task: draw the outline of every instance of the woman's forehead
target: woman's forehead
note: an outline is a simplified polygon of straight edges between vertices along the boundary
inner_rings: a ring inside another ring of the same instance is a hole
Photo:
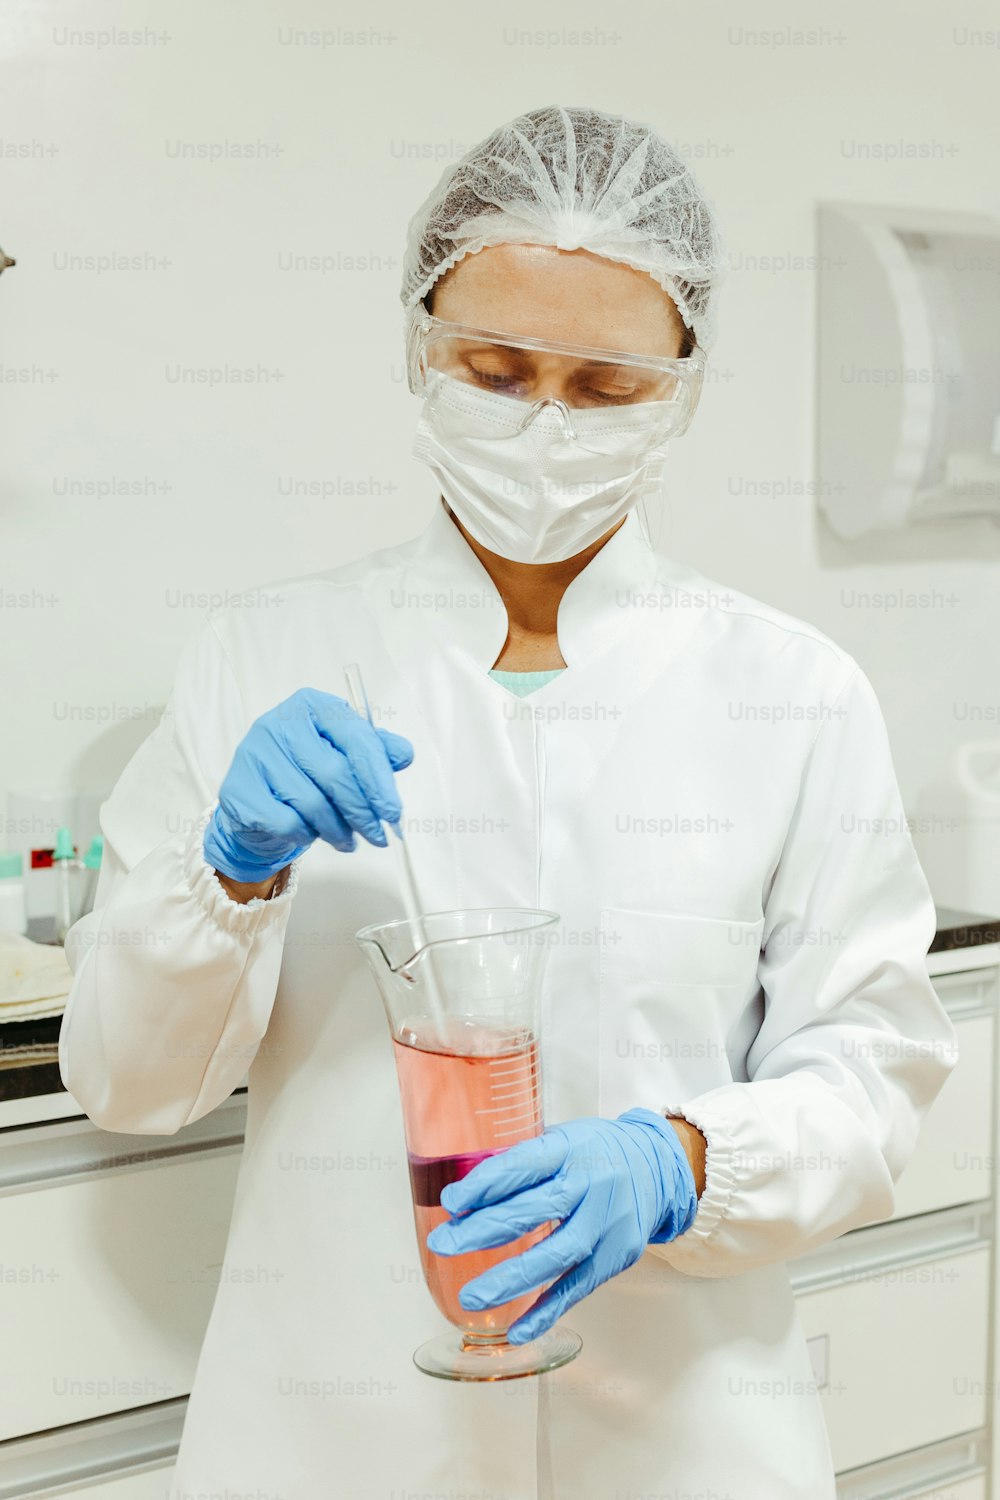
[[[439,318],[512,334],[592,347],[659,355],[672,353],[671,343],[682,330],[681,318],[669,295],[646,273],[583,250],[566,251],[546,245],[510,244],[489,247],[463,258],[436,284],[433,311]]]

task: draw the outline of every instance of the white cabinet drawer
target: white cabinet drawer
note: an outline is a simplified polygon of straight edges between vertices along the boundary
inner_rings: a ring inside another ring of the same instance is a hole
[[[21,1500],[44,1496],[46,1500],[67,1500],[79,1496],[81,1500],[163,1500],[169,1491],[187,1404],[181,1399],[137,1410],[81,1422],[68,1427],[8,1441],[0,1448],[0,1500]]]
[[[996,1003],[999,971],[995,963],[987,967],[959,968],[960,963],[970,961],[955,955],[955,971],[931,975],[933,986],[944,1006],[954,1018],[960,1015],[977,1011],[994,1009]]]
[[[960,1211],[952,1211],[942,1226],[920,1220],[918,1234],[899,1234],[910,1226],[889,1224],[839,1240],[840,1263],[831,1252],[792,1263],[793,1275],[800,1278],[811,1262],[827,1269],[812,1289],[798,1291],[797,1306],[816,1369],[836,1470],[849,1470],[983,1427],[986,1419],[990,1246],[961,1233]],[[951,1237],[955,1248],[930,1255],[930,1246],[947,1244],[949,1224],[956,1227]]]
[[[885,1490],[869,1489],[864,1492],[865,1500],[987,1500],[988,1494],[986,1477],[980,1476],[969,1479],[935,1484],[930,1488],[900,1490],[896,1485]],[[837,1490],[843,1500],[854,1500],[855,1490]],[[109,1491],[108,1500],[116,1500],[116,1496]],[[145,1494],[136,1500],[146,1500]]]
[[[165,1400],[188,1393],[210,1313],[229,1227],[245,1112],[242,1098],[171,1137],[135,1137],[103,1132],[86,1119],[0,1133],[0,1326],[7,1357],[0,1365],[0,1439],[7,1439]]]
[[[170,1469],[161,1467],[121,1478],[101,1481],[86,1486],[47,1492],[44,1500],[162,1500],[169,1492]],[[945,1500],[952,1500],[949,1495]]]
[[[911,1451],[877,1463],[837,1474],[837,1500],[987,1500],[990,1442],[988,1428]]]
[[[987,1500],[986,1478],[981,1477],[942,1486],[936,1486],[929,1490],[924,1490],[913,1496],[911,1500]]]
[[[894,1219],[925,1213],[958,1204],[986,1199],[992,1194],[994,1156],[991,1133],[994,1020],[993,1015],[976,1015],[965,1018],[952,1014],[959,1043],[959,1059],[925,1117],[915,1152],[897,1183]]]

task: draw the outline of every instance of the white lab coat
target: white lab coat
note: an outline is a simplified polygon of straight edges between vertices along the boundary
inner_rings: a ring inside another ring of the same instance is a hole
[[[656,554],[633,514],[566,590],[557,622],[566,671],[522,700],[487,676],[506,638],[506,613],[489,577],[441,505],[420,537],[327,573],[278,585],[211,619],[185,653],[164,719],[126,768],[101,816],[107,851],[97,910],[69,935],[75,973],[59,1053],[65,1083],[95,1122],[112,1130],[169,1134],[217,1106],[249,1071],[248,1128],[225,1263],[191,1398],[172,1494],[261,1494],[289,1500],[682,1500],[828,1500],[835,1491],[820,1405],[783,1262],[893,1209],[893,1182],[912,1153],[920,1119],[955,1061],[954,1031],[925,974],[934,908],[905,823],[883,720],[870,683],[851,657],[816,629]],[[690,1118],[708,1137],[707,1184],[691,1229],[588,1297],[565,1319],[584,1339],[578,1361],[546,1377],[478,1387],[432,1380],[411,1364],[413,1348],[445,1326],[420,1279],[395,1071],[383,1010],[353,932],[401,913],[390,853],[362,842],[350,856],[317,843],[270,902],[232,903],[201,856],[201,832],[235,748],[253,719],[305,685],[344,695],[343,664],[360,662],[377,721],[412,739],[416,760],[398,779],[414,864],[426,909],[532,904],[561,913],[542,1001],[547,1122],[644,1106]]]

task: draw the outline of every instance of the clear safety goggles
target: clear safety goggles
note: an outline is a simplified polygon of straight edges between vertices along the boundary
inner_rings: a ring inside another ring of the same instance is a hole
[[[705,355],[697,348],[684,359],[661,358],[573,345],[475,328],[438,319],[417,304],[407,331],[407,368],[410,391],[432,401],[441,399],[444,385],[434,372],[490,397],[492,401],[469,400],[463,414],[467,424],[482,416],[482,438],[509,438],[536,421],[557,420],[567,437],[599,452],[602,437],[613,430],[641,432],[657,443],[683,435],[695,414],[704,377]]]

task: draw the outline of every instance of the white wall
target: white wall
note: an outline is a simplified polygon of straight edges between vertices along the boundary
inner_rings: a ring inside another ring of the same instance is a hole
[[[0,785],[107,787],[164,702],[180,642],[196,628],[202,608],[177,604],[177,595],[239,589],[355,556],[421,529],[434,499],[431,477],[408,455],[416,409],[402,376],[398,282],[406,220],[446,166],[499,121],[542,103],[591,104],[651,121],[691,158],[721,214],[734,258],[711,385],[694,431],[675,448],[659,544],[721,579],[818,624],[858,657],[882,698],[908,809],[922,812],[956,744],[997,731],[959,721],[972,705],[1000,705],[1000,531],[987,522],[950,524],[871,544],[836,543],[807,497],[749,498],[748,487],[813,479],[815,202],[832,198],[999,213],[1000,46],[971,43],[967,30],[998,30],[995,8],[972,0],[926,12],[900,0],[848,0],[824,13],[788,3],[564,7],[381,6],[133,0],[126,4],[10,0],[2,15],[0,243],[19,263],[0,279],[0,579],[3,646]],[[943,608],[870,611],[845,602],[852,589],[933,589],[958,601]],[[202,372],[236,366],[269,373],[255,384],[178,385],[177,366]],[[927,855],[939,900],[960,888],[949,840]],[[252,157],[219,161],[178,157],[179,145],[205,149],[259,143]],[[287,255],[362,258],[327,272],[282,268]],[[138,257],[141,269],[67,269],[68,257]],[[339,27],[368,38],[289,43],[286,33]],[[331,498],[282,495],[289,479],[341,487]],[[861,159],[857,147],[896,145],[906,159]],[[139,494],[66,494],[85,485],[137,486]],[[71,36],[126,26],[139,43]],[[800,261],[781,273],[746,268],[761,256]],[[342,492],[362,480],[381,493],[361,499]]]

